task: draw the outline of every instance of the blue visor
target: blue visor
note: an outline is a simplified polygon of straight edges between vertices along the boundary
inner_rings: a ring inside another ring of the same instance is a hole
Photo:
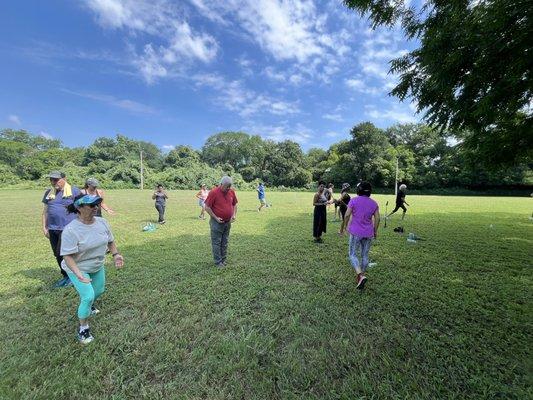
[[[101,203],[103,199],[101,197],[94,195],[85,195],[74,202],[75,207],[80,207],[84,205],[100,204]]]

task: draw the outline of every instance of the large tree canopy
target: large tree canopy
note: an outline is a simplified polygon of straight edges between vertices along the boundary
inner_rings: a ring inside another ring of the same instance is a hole
[[[391,27],[399,22],[408,38],[419,38],[421,44],[417,49],[391,62],[391,72],[400,74],[400,83],[390,92],[402,99],[413,98],[429,123],[442,129],[461,130],[463,143],[470,151],[471,156],[490,165],[511,164],[532,158],[533,150],[532,80],[533,60],[532,20],[533,9],[531,0],[487,0],[483,1],[463,0],[426,0],[421,9],[407,6],[410,2],[399,0],[343,0],[347,6],[369,16],[374,28],[380,25]]]

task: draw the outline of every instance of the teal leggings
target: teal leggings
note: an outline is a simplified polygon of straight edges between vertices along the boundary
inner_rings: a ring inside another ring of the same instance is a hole
[[[79,280],[74,273],[68,271],[67,273],[80,297],[80,303],[78,309],[78,319],[85,319],[89,317],[91,313],[91,307],[93,303],[105,290],[105,269],[102,265],[101,269],[94,273],[82,273],[84,277],[91,278],[91,283],[84,283]]]

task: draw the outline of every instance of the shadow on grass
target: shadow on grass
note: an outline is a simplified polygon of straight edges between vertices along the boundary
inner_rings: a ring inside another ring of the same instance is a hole
[[[417,218],[417,230],[428,229],[433,240],[412,248],[391,231],[384,232],[371,253],[380,266],[369,272],[370,283],[363,293],[355,290],[354,273],[346,260],[347,239],[336,236],[337,225],[328,223],[329,231],[322,246],[311,242],[312,215],[304,213],[270,220],[263,228],[236,224],[232,227],[227,268],[217,269],[213,266],[207,222],[203,234],[181,234],[162,239],[153,237],[143,246],[122,246],[127,266],[119,272],[108,266],[107,291],[98,304],[103,313],[91,322],[97,340],[79,356],[79,345],[69,338],[75,326],[76,295],[73,290],[18,294],[20,298],[0,305],[5,320],[2,335],[7,342],[2,360],[5,367],[0,386],[11,387],[9,394],[20,395],[29,390],[44,398],[57,398],[57,387],[75,388],[69,396],[126,397],[138,395],[141,386],[145,397],[170,397],[176,394],[192,398],[353,398],[357,397],[410,398],[461,397],[465,392],[474,397],[525,397],[527,351],[524,346],[528,286],[524,284],[501,285],[495,293],[493,281],[509,272],[496,270],[490,275],[482,275],[478,259],[453,260],[458,253],[455,239],[463,239],[455,217],[428,228],[434,219]],[[489,238],[486,243],[475,242],[460,256],[468,257],[474,247],[479,250],[495,246]],[[44,280],[49,272],[46,268],[21,273],[30,278]],[[59,374],[64,365],[79,374]],[[65,351],[57,358],[48,356],[58,348]],[[441,240],[454,231],[454,241]],[[55,385],[39,385],[53,378]],[[505,324],[501,323],[501,314],[506,314]],[[493,253],[487,258],[495,262]]]

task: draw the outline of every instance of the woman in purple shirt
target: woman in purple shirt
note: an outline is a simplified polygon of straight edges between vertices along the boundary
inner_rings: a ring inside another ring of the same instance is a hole
[[[377,202],[370,198],[372,188],[369,182],[361,182],[357,187],[357,197],[352,198],[348,204],[346,215],[341,227],[341,233],[344,233],[347,226],[350,235],[349,244],[349,259],[357,274],[357,289],[363,289],[367,279],[364,273],[366,271],[369,261],[369,253],[373,237],[376,238],[380,220],[379,209]],[[360,251],[360,257],[357,255]]]

